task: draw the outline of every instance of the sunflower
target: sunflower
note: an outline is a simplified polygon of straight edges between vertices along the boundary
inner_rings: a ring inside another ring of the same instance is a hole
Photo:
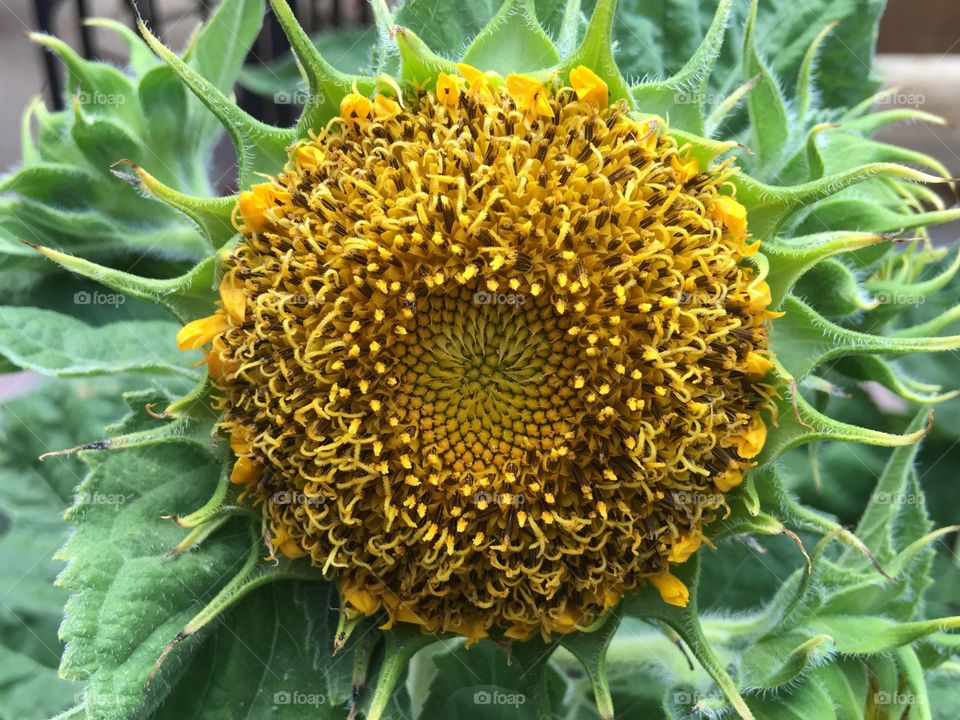
[[[178,339],[183,350],[210,343],[207,364],[222,395],[223,427],[238,458],[230,477],[263,512],[271,547],[292,558],[308,556],[313,565],[336,577],[352,610],[369,615],[384,607],[390,618],[479,639],[493,627],[512,639],[588,626],[644,580],[652,581],[667,602],[685,605],[688,591],[668,570],[694,553],[709,522],[763,445],[771,390],[761,379],[772,366],[766,349],[769,288],[748,258],[759,248],[748,236],[745,209],[735,200],[730,161],[706,169],[656,121],[633,119],[625,101],[609,104],[607,84],[585,65],[546,82],[514,73],[502,79],[461,63],[458,75],[439,74],[434,87],[395,96],[348,94],[324,131],[292,147],[283,172],[239,195],[237,226],[243,237],[225,260],[219,312],[186,325]]]
[[[278,604],[305,621],[305,634],[352,658],[354,675],[336,701],[375,720],[387,713],[407,661],[435,638],[463,640],[473,654],[501,646],[538,678],[538,703],[551,693],[548,661],[559,646],[584,665],[601,717],[614,716],[604,661],[622,615],[643,618],[681,639],[719,690],[715,710],[752,718],[768,696],[853,665],[877,680],[916,676],[909,656],[898,673],[875,668],[890,652],[913,653],[912,642],[960,624],[959,619],[920,620],[924,548],[935,537],[923,520],[870,512],[856,534],[790,498],[780,479],[780,458],[793,447],[828,440],[897,447],[882,491],[915,488],[910,453],[931,425],[925,408],[902,435],[869,429],[829,417],[825,400],[843,384],[871,380],[923,407],[951,396],[905,376],[888,356],[957,349],[960,339],[937,334],[957,318],[954,308],[913,328],[902,319],[908,298],[942,288],[960,268],[959,259],[931,280],[922,275],[943,258],[923,228],[960,217],[926,186],[950,181],[938,162],[869,139],[876,127],[917,113],[872,113],[869,94],[830,108],[813,90],[815,59],[835,26],[816,34],[800,61],[793,101],[757,50],[757,3],[735,24],[744,82],[716,101],[708,91],[732,16],[732,0],[721,0],[697,52],[666,80],[628,84],[614,59],[614,1],[598,0],[588,20],[569,2],[547,33],[532,0],[507,0],[454,61],[451,47],[427,47],[420,0],[394,10],[376,0],[376,72],[349,76],[330,66],[282,0],[270,0],[307,81],[303,112],[294,128],[271,128],[238,109],[229,93],[243,54],[224,40],[230,27],[251,38],[260,17],[254,0],[227,0],[182,58],[141,27],[146,44],[128,34],[139,85],[112,69],[82,61],[51,37],[40,40],[67,60],[77,92],[71,119],[34,110],[44,142],[77,142],[38,169],[26,167],[6,187],[28,194],[44,176],[81,188],[87,175],[69,164],[110,154],[110,184],[90,191],[136,252],[163,237],[156,278],[116,270],[94,244],[35,249],[65,269],[171,311],[179,331],[166,337],[151,324],[135,327],[152,347],[192,353],[190,361],[131,359],[130,343],[112,343],[97,368],[161,373],[198,380],[190,392],[144,391],[130,396],[136,413],[106,439],[82,446],[94,467],[84,491],[135,480],[102,457],[130,457],[185,484],[163,500],[169,538],[162,570],[192,589],[187,603],[161,589],[144,593],[143,605],[171,603],[134,654],[128,683],[92,666],[91,624],[112,600],[102,553],[123,545],[113,525],[95,553],[84,545],[105,520],[81,500],[75,511],[80,532],[61,554],[71,562],[61,582],[77,591],[62,632],[68,643],[65,673],[92,679],[85,702],[96,717],[148,717],[180,679],[172,657],[188,658],[213,620],[267,583],[277,581]],[[802,546],[804,562],[756,616],[722,626],[719,658],[698,607],[700,573],[726,536],[749,534],[787,535]],[[238,189],[232,197],[213,197],[202,166],[213,144],[210,112],[237,146]],[[49,196],[25,217],[72,232]],[[311,583],[333,594],[322,602],[302,603],[296,593]],[[825,537],[810,553],[789,526]],[[889,612],[904,626],[865,634]],[[848,666],[816,649],[830,637]],[[184,129],[170,125],[170,107],[183,108]],[[909,592],[876,584],[906,576]],[[300,628],[270,638],[271,653]],[[86,329],[90,345],[114,329]],[[109,109],[88,99],[124,97]],[[74,221],[89,236],[104,226]]]

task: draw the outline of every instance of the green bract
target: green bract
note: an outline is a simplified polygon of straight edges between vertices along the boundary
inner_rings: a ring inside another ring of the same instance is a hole
[[[245,82],[264,92],[286,92],[306,100],[294,128],[266,126],[236,107],[231,94],[265,11],[262,0],[224,0],[180,56],[142,27],[143,39],[109,20],[97,24],[125,39],[131,56],[125,71],[83,59],[54,37],[35,37],[63,60],[69,75],[69,109],[51,114],[38,101],[25,114],[21,167],[0,181],[0,247],[6,280],[0,294],[0,355],[4,369],[23,368],[54,377],[112,376],[43,388],[32,402],[8,404],[5,476],[0,483],[0,554],[12,588],[21,573],[31,579],[0,604],[0,718],[58,717],[104,720],[168,718],[395,718],[591,717],[892,718],[948,717],[960,699],[956,606],[924,600],[936,555],[930,545],[956,527],[933,528],[916,468],[917,444],[932,430],[929,405],[954,398],[949,377],[920,354],[959,349],[960,336],[945,334],[960,317],[952,284],[960,257],[931,245],[925,228],[960,219],[927,185],[950,180],[940,162],[871,138],[882,125],[907,120],[943,122],[918,110],[873,110],[880,97],[871,67],[879,0],[819,0],[798,6],[781,0],[697,2],[514,0],[409,0],[396,9],[374,0],[375,32],[313,43],[284,0],[269,3],[290,41],[303,84],[249,70]],[[237,151],[237,193],[282,168],[289,145],[326,125],[350,91],[367,96],[396,82],[406,89],[427,87],[462,60],[483,70],[526,73],[546,81],[585,64],[639,117],[659,117],[704,165],[735,156],[737,199],[745,206],[778,317],[770,326],[778,413],[756,467],[728,498],[733,511],[707,530],[716,549],[702,549],[677,571],[693,596],[687,608],[668,606],[649,587],[627,598],[596,626],[569,635],[463,649],[456,638],[433,637],[403,623],[381,633],[378,618],[346,618],[336,587],[302,561],[265,559],[260,514],[238,500],[229,448],[211,441],[217,420],[199,353],[177,352],[174,338],[180,325],[210,313],[217,296],[218,262],[238,239],[231,219],[237,198],[216,196],[223,179],[210,176],[212,150],[225,131]],[[865,509],[844,499],[839,443],[891,447],[885,458],[863,456],[882,469]],[[871,380],[913,406],[912,420],[871,419],[866,403],[839,421],[838,392]],[[46,583],[55,570],[48,559],[64,530],[49,514],[63,511],[72,491],[72,533],[56,557],[67,562],[56,583],[69,592],[59,633],[65,647],[57,681],[53,656],[16,629],[21,625],[47,646],[64,598]],[[813,474],[839,514],[860,514],[854,530],[801,502],[787,488],[789,471]],[[72,458],[46,461],[47,494],[29,456],[78,445],[87,468],[83,481]],[[123,389],[128,415],[100,435]],[[956,424],[928,442],[953,441]],[[941,312],[928,312],[946,287]],[[366,37],[370,53],[354,52]]]

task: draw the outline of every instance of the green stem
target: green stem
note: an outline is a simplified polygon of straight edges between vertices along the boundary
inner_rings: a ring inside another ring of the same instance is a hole
[[[688,624],[684,623],[673,625],[674,629],[683,639],[691,649],[704,669],[713,679],[733,708],[742,720],[754,720],[754,716],[739,692],[735,683],[717,657],[697,621]]]

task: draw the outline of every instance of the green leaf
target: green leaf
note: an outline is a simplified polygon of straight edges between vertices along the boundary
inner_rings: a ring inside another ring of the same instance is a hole
[[[498,12],[476,37],[464,53],[462,61],[484,71],[493,70],[505,76],[510,73],[527,73],[550,67],[559,62],[560,58],[555,46],[538,22],[533,0],[506,0]]]
[[[120,293],[145,300],[165,308],[182,323],[211,314],[216,297],[216,269],[219,262],[218,256],[211,256],[182,276],[163,280],[141,277],[109,268],[44,247],[37,247],[39,252],[62,267],[82,276],[96,281],[104,286]]]
[[[259,589],[224,617],[223,621],[205,641],[188,664],[183,678],[153,718],[157,720],[225,720],[238,717],[269,717],[284,720],[342,720],[345,716],[345,707],[351,696],[351,653],[349,649],[333,657],[332,642],[336,627],[337,592],[330,583],[286,582]]]
[[[757,720],[809,720],[814,717],[818,720],[839,720],[832,700],[824,688],[814,683],[806,682],[784,695],[775,697],[751,697],[750,702],[751,709],[754,710]]]
[[[642,112],[660,115],[666,118],[670,124],[692,133],[704,134],[704,110],[706,102],[705,94],[708,81],[722,44],[733,0],[720,0],[714,17],[701,45],[680,71],[666,80],[658,82],[645,82],[630,89],[635,103]]]
[[[394,13],[394,24],[407,28],[420,37],[427,46],[439,52],[457,53],[468,46],[470,42],[490,20],[496,13],[501,4],[500,0],[479,0],[467,3],[452,3],[445,0],[408,0],[400,5]]]
[[[264,0],[221,0],[192,42],[188,62],[194,68],[215,87],[225,94],[231,94],[250,49],[261,30],[264,16]]]
[[[791,229],[795,235],[814,234],[828,231],[901,232],[905,228],[947,222],[960,216],[960,211],[939,211],[927,213],[904,212],[902,202],[894,209],[886,208],[874,201],[862,206],[859,221],[854,218],[844,218],[831,208],[839,203],[858,203],[845,197],[840,191],[878,179],[923,183],[939,183],[943,179],[903,166],[890,163],[873,163],[852,168],[797,185],[777,186],[764,183],[744,174],[735,175],[733,180],[738,189],[737,198],[748,210],[749,226],[752,233],[761,239],[772,236],[790,215],[799,214],[803,215]]]
[[[887,239],[879,234],[856,232],[838,232],[791,238],[778,238],[761,246],[761,253],[769,259],[769,272],[766,280],[771,289],[772,308],[779,308],[783,299],[805,273],[825,259],[841,253],[849,252],[883,242]]]
[[[784,632],[769,636],[752,645],[744,655],[743,662],[747,672],[744,681],[752,688],[770,689],[795,682],[812,668],[826,660],[832,652],[832,639],[829,635],[821,634],[808,638],[802,635]]]
[[[94,327],[64,314],[33,308],[0,307],[0,354],[18,367],[50,375],[76,376],[133,372],[153,372],[197,378],[198,373],[189,366],[199,353],[182,353],[176,349],[175,337],[179,328],[176,323],[159,321],[122,321]],[[103,294],[80,297],[77,302],[91,302],[122,303],[123,295]]]
[[[834,370],[848,377],[861,381],[875,381],[909,402],[931,404],[944,402],[957,396],[960,390],[941,392],[941,386],[919,382],[905,375],[896,364],[873,355],[861,355],[842,358],[833,366]]]
[[[606,668],[606,658],[609,647],[619,627],[619,618],[610,613],[600,627],[588,632],[579,632],[566,635],[561,641],[561,645],[572,653],[582,664],[590,680],[598,713],[602,720],[611,720],[614,716],[614,708]]]
[[[879,302],[871,298],[864,292],[852,270],[843,263],[830,257],[822,260],[799,279],[793,291],[796,295],[803,298],[817,311],[826,317],[839,318],[875,308]],[[829,293],[822,292],[822,288],[831,288]]]
[[[156,58],[138,35],[126,25],[118,21],[108,18],[89,18],[84,21],[87,26],[94,27],[101,27],[112,31],[122,39],[128,50],[128,61],[130,68],[134,74],[144,74],[158,64]]]
[[[891,447],[899,447],[911,445],[923,437],[928,430],[924,428],[901,435],[864,428],[859,425],[837,421],[817,410],[794,388],[789,388],[789,396],[776,400],[778,421],[776,426],[768,428],[768,435],[763,450],[757,460],[761,466],[782,456],[786,451],[799,445],[819,440],[825,440]]]
[[[454,73],[458,72],[453,63],[433,53],[417,35],[407,28],[399,27],[396,32],[396,37],[400,58],[400,76],[403,81],[419,85],[426,85],[433,81],[439,72]]]
[[[85,112],[91,115],[118,115],[133,128],[138,128],[140,121],[137,112],[133,86],[129,79],[118,70],[106,64],[85,60],[61,39],[38,33],[31,33],[31,38],[57,55],[68,69],[67,85],[70,93]]]
[[[811,673],[807,682],[820,686],[827,692],[836,709],[837,717],[843,720],[861,720],[866,700],[868,683],[866,668],[859,662],[848,660],[839,660],[818,668]]]
[[[52,557],[69,531],[62,517],[74,489],[82,476],[82,466],[76,459],[62,458],[40,463],[37,456],[57,447],[73,445],[98,432],[107,421],[121,412],[117,379],[93,382],[87,381],[48,383],[25,395],[2,404],[0,428],[0,552],[0,717],[12,720],[44,720],[72,705],[81,686],[58,677],[61,647],[57,632],[67,595],[52,584],[61,567]]]
[[[69,562],[58,583],[72,592],[61,631],[66,647],[61,670],[66,676],[87,681],[86,702],[89,715],[106,720],[134,720],[150,716],[184,672],[183,663],[198,649],[198,635],[177,645],[147,687],[152,668],[171,639],[235,571],[249,533],[232,525],[207,539],[200,552],[183,554],[168,562],[162,556],[180,541],[185,532],[162,516],[184,514],[201,505],[214,488],[220,464],[196,442],[174,441],[87,456],[91,471],[78,490],[78,500],[70,513],[77,529],[58,556]]]
[[[626,597],[622,605],[623,613],[643,619],[657,619],[669,626],[682,639],[705,671],[709,674],[735,711],[745,720],[752,720],[753,716],[735,682],[718,656],[713,646],[704,634],[698,608],[699,599],[701,554],[696,552],[687,562],[675,568],[675,574],[690,590],[689,602],[685,608],[666,604],[657,592],[647,585],[634,594]]]
[[[911,494],[910,472],[919,449],[919,444],[912,444],[893,451],[877,483],[870,501],[854,533],[884,562],[892,557],[895,551],[904,546],[895,545],[894,532],[903,532],[903,528],[896,525],[903,510],[912,506],[923,510],[922,495]],[[921,411],[914,417],[907,431],[923,429],[927,422],[927,411]],[[925,518],[914,531],[911,541],[926,533],[930,528]],[[845,556],[845,561],[848,565],[858,560],[848,551]]]
[[[515,657],[511,663],[504,649],[491,642],[482,642],[468,649],[457,647],[433,656],[437,671],[430,685],[421,715],[425,718],[448,718],[452,720],[500,720],[508,715],[519,720],[542,720],[546,716],[538,714],[533,695],[537,692],[535,678],[536,669],[523,662],[522,658]],[[545,682],[552,698],[562,698],[564,682],[551,667],[547,666]]]

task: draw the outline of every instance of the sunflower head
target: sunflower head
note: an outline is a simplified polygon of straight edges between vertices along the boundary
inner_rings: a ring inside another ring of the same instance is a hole
[[[231,477],[265,513],[272,548],[290,557],[305,557],[337,580],[354,613],[387,612],[389,618],[475,638],[491,632],[517,638],[589,625],[631,589],[650,580],[669,604],[686,605],[688,592],[668,568],[688,559],[765,440],[768,303],[771,295],[752,262],[744,207],[734,198],[729,163],[704,168],[658,121],[634,119],[623,101],[608,105],[607,85],[585,66],[545,82],[522,74],[500,78],[461,64],[457,75],[441,73],[433,87],[401,97],[346,95],[339,115],[320,133],[292,147],[284,171],[239,196],[237,222],[243,237],[228,258],[221,287],[222,310],[187,326],[180,336],[185,348],[210,340],[209,365],[222,394],[223,426],[238,457]]]

